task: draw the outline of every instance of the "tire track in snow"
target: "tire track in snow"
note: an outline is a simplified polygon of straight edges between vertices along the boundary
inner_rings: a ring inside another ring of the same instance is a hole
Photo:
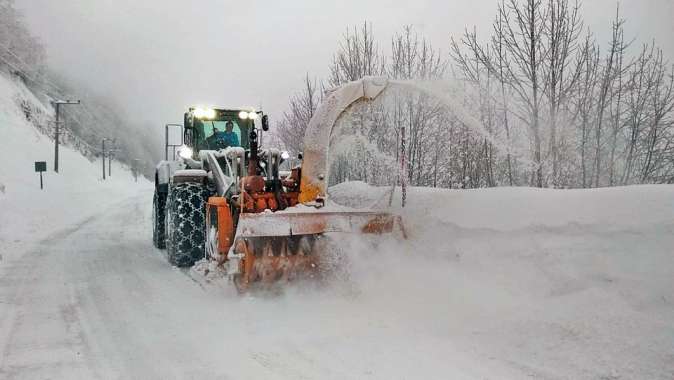
[[[28,376],[40,377],[39,373],[49,376],[68,370],[63,362],[55,362],[50,357],[54,351],[59,352],[64,360],[71,365],[71,369],[79,375],[90,374],[95,378],[98,371],[82,358],[91,351],[85,338],[75,325],[78,321],[77,311],[78,305],[75,299],[70,297],[57,305],[49,304],[48,298],[50,290],[41,286],[42,275],[58,268],[45,268],[45,258],[52,254],[51,248],[57,245],[100,216],[94,215],[86,218],[77,224],[55,232],[38,242],[34,248],[12,263],[6,268],[0,287],[4,296],[12,299],[0,325],[0,342],[3,342],[0,352],[0,374],[9,378],[24,378]],[[44,335],[38,334],[31,336],[30,330],[39,329],[42,317],[46,317],[49,328],[54,326],[49,322],[57,319],[57,315],[63,324],[56,323],[57,327],[65,327],[64,334],[53,341],[46,340]],[[42,352],[50,352],[36,362],[32,359]]]

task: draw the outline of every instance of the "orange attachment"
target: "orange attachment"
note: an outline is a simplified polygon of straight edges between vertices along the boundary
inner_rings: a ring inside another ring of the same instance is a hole
[[[264,197],[254,196],[253,197],[255,200],[255,211],[260,210],[265,210],[267,207],[267,203]]]
[[[272,192],[265,192],[265,179],[260,176],[248,176],[241,179],[241,208],[243,213],[260,213],[266,210],[276,211],[287,206],[280,206],[276,194]],[[281,196],[281,200],[286,199]]]
[[[321,271],[320,256],[316,251],[319,237],[314,235],[306,235],[304,236],[268,237],[237,239],[234,251],[243,257],[239,262],[239,275],[234,278],[235,283],[239,291],[245,291],[254,284],[258,287],[268,287],[278,282],[290,282],[302,278],[318,277]]]
[[[240,182],[240,193],[234,205],[237,223],[235,236],[230,207],[224,198],[214,197],[209,200],[209,212],[218,213],[215,218],[209,213],[209,248],[217,253],[210,256],[217,259],[219,265],[228,264],[227,270],[239,290],[245,291],[254,287],[266,288],[278,282],[287,282],[302,278],[321,278],[335,266],[335,259],[326,249],[325,234],[338,233],[377,234],[392,233],[398,224],[404,237],[405,233],[399,217],[380,211],[334,211],[291,209],[305,199],[312,202],[319,201],[320,186],[300,186],[301,170],[293,169],[291,175],[281,179],[282,191],[276,188],[278,184],[269,184],[263,176],[251,175],[242,178]],[[217,234],[212,233],[213,225],[217,225]],[[216,244],[212,241],[211,236],[217,236]],[[228,257],[229,252],[235,254]]]
[[[321,185],[307,183],[305,182],[309,182],[303,179],[301,183],[301,190],[299,196],[299,202],[304,203],[308,203],[316,201],[323,192],[324,187]]]
[[[243,213],[259,213],[263,212],[267,209],[273,211],[277,211],[279,208],[278,201],[276,200],[276,196],[272,193],[267,193],[251,194],[244,192],[241,193],[242,205],[242,209]]]
[[[209,255],[214,258],[220,263],[226,262],[227,254],[232,244],[234,236],[234,225],[230,208],[225,198],[221,197],[210,197],[208,201],[206,226],[207,224],[207,244],[206,248]]]
[[[239,216],[234,252],[239,258],[237,270],[234,281],[240,292],[255,288],[267,288],[278,282],[287,282],[302,278],[323,278],[331,272],[339,262],[340,258],[327,250],[325,234],[335,233],[378,234],[392,233],[398,229],[406,236],[400,217],[385,212],[369,211],[310,211],[306,212],[287,210],[281,213],[244,213]]]

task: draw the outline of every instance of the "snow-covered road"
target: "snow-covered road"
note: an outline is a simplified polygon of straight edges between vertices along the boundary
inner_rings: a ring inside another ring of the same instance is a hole
[[[350,272],[350,284],[315,290],[289,289],[282,295],[240,297],[215,286],[204,286],[183,271],[172,268],[150,242],[150,191],[140,193],[36,242],[31,250],[0,268],[0,378],[15,379],[130,379],[210,378],[231,379],[523,379],[671,379],[674,375],[673,237],[674,224],[652,224],[616,230],[581,226],[521,228],[511,233],[485,228],[466,228],[450,223],[436,224],[431,235],[413,237],[410,242],[385,241],[378,251],[370,253],[357,241],[348,241],[349,252],[362,255]],[[508,199],[509,190],[461,195]],[[670,196],[673,191],[668,189],[658,196]],[[411,199],[423,199],[413,193]]]
[[[36,247],[5,268],[0,281],[0,377],[14,379],[61,379],[122,378],[155,379],[182,378],[279,378],[288,379],[381,377],[383,373],[396,377],[425,370],[415,368],[419,362],[429,361],[433,364],[428,373],[437,375],[437,360],[448,353],[441,340],[425,342],[426,350],[436,351],[436,358],[416,357],[415,352],[423,347],[408,347],[408,341],[393,332],[388,339],[399,342],[393,346],[382,341],[377,337],[381,329],[387,329],[386,321],[362,319],[364,314],[356,310],[340,316],[321,310],[321,306],[346,306],[350,301],[343,298],[325,303],[317,292],[309,292],[306,299],[297,294],[279,298],[240,298],[232,293],[223,295],[214,289],[205,289],[184,272],[171,267],[160,252],[153,248],[149,239],[147,198],[146,193],[113,206],[75,225],[52,234],[39,242]],[[442,366],[456,374],[459,368],[447,362]],[[357,316],[355,320],[348,321],[350,314]]]

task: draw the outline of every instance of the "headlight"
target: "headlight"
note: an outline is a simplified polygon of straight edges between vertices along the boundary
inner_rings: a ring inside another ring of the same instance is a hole
[[[284,150],[281,154],[281,158],[284,160],[286,160],[290,158],[290,156],[289,152],[285,151]]]
[[[258,116],[254,109],[251,108],[251,111],[240,111],[239,114],[238,113],[240,119],[244,120],[248,119],[253,120],[255,120]]]
[[[202,108],[195,108],[193,112],[195,117],[199,118],[203,118],[205,114],[205,110]]]
[[[192,158],[193,154],[193,150],[189,147],[184,145],[180,148],[179,149],[179,154],[183,159],[187,159]]]
[[[214,109],[210,108],[197,108],[192,112],[194,112],[194,116],[200,119],[213,119],[216,117],[216,113]]]

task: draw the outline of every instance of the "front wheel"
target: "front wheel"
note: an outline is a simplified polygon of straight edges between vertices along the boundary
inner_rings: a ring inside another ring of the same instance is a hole
[[[189,267],[204,257],[205,249],[205,220],[206,200],[208,196],[208,192],[204,185],[196,183],[179,183],[170,185],[167,203],[166,228],[166,242],[168,259],[171,264],[180,267]]]

